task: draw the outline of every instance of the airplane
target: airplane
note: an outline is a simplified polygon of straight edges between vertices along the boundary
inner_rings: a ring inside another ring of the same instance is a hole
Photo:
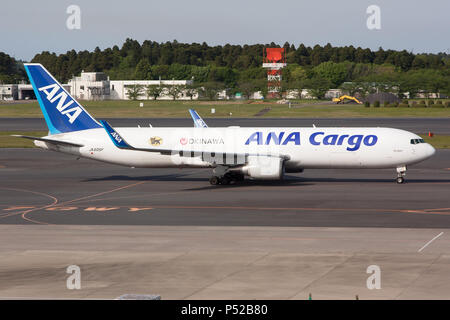
[[[213,174],[209,180],[212,185],[237,183],[247,177],[256,180],[282,180],[286,173],[301,172],[305,169],[327,168],[331,169],[348,168],[358,169],[373,168],[391,168],[397,171],[396,183],[403,183],[407,167],[429,158],[435,153],[435,149],[416,134],[401,129],[374,127],[292,127],[288,128],[216,127],[207,127],[205,122],[192,111],[195,127],[149,128],[132,127],[114,128],[106,121],[94,119],[80,103],[75,100],[41,64],[27,63],[24,66],[37,98],[49,130],[48,135],[43,137],[23,136],[18,137],[32,139],[37,147],[95,160],[131,167],[150,168],[184,167],[191,168],[213,168]]]

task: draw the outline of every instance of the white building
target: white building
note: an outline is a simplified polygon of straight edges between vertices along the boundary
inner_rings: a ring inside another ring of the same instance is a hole
[[[311,92],[311,89],[302,89],[301,92],[297,89],[294,89],[286,91],[285,98],[288,99],[315,99]],[[343,94],[341,89],[329,89],[325,94],[325,98],[327,99],[331,99],[339,96]]]
[[[19,84],[0,84],[0,100],[23,100],[36,99],[32,85],[23,82]],[[71,92],[72,87],[68,84],[61,85],[69,92]]]
[[[193,84],[193,80],[111,80],[110,83],[110,94],[109,99],[118,100],[129,100],[127,93],[128,89],[133,86],[138,85],[142,87],[141,94],[138,99],[140,100],[149,99],[155,99],[151,96],[147,96],[146,90],[147,86],[163,86],[164,88],[161,94],[158,98],[158,100],[173,100],[173,97],[169,94],[168,87],[173,86],[184,86]],[[182,90],[176,100],[190,100],[191,98],[187,95],[185,90]],[[192,97],[194,100],[198,99],[198,94],[196,94]]]
[[[0,100],[17,100],[18,98],[18,85],[16,84],[0,84]]]
[[[77,99],[82,100],[129,100],[128,93],[129,89],[137,85],[141,87],[141,91],[138,100],[155,99],[146,93],[148,86],[161,86],[164,88],[157,100],[174,100],[169,91],[170,86],[187,86],[193,84],[193,80],[110,80],[108,76],[102,72],[86,72],[82,71],[80,76],[72,78],[68,83],[62,86]],[[13,100],[34,99],[36,98],[31,84],[22,83],[20,84],[0,84],[0,100]],[[287,90],[284,94],[286,99],[314,99],[309,89],[295,90]],[[329,89],[325,95],[325,99],[332,99],[343,95],[343,89]],[[219,90],[217,94],[216,98],[221,100],[238,99],[243,98],[235,96],[230,97],[225,90]],[[446,96],[441,94],[431,93],[426,93],[422,91],[416,95],[420,98],[441,98]],[[192,100],[186,89],[181,88],[176,100]],[[251,94],[250,99],[263,99],[262,93],[258,91]],[[199,100],[199,94],[197,91],[192,97],[193,100]]]
[[[169,93],[167,87],[174,86],[183,86],[190,85],[194,82],[191,80],[110,80],[108,76],[101,72],[82,72],[80,76],[69,80],[70,93],[77,99],[84,100],[103,100],[107,99],[116,100],[129,100],[127,93],[129,89],[136,85],[141,86],[141,93],[137,100],[154,99],[153,97],[147,95],[147,86],[161,86],[165,87],[158,100],[172,100],[173,98]],[[187,95],[185,90],[182,90],[176,100],[190,100],[191,98]],[[194,99],[199,99],[197,94],[192,97]]]
[[[340,89],[329,89],[325,94],[325,98],[328,99],[330,99],[337,98],[343,95],[343,91]]]
[[[70,88],[70,92],[76,99],[85,100],[100,100],[109,99],[110,93],[110,82],[108,77],[104,73],[100,72],[82,72],[80,76],[69,80],[68,84]]]

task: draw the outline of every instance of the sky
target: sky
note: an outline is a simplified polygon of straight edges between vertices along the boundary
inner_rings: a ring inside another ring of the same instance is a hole
[[[375,49],[379,48],[411,51],[415,53],[425,53],[450,52],[450,0],[310,0],[226,0],[149,0],[145,1],[131,0],[124,1],[106,0],[48,0],[28,1],[16,0],[2,2],[0,13],[0,24],[1,30],[0,50],[18,59],[29,61],[39,52],[48,51],[59,54],[72,50],[92,50],[97,46],[103,49],[116,45],[120,47],[126,38],[133,38],[141,42],[145,40],[164,42],[169,41],[207,43],[211,45],[268,43],[273,42],[282,45],[287,41],[297,47],[301,42],[308,46],[331,44],[335,46],[351,46]],[[81,10],[80,29],[68,29],[67,20],[73,21],[66,11],[70,5],[77,5]],[[371,15],[365,12],[370,5],[377,5],[380,10],[380,29],[369,29],[366,24]]]

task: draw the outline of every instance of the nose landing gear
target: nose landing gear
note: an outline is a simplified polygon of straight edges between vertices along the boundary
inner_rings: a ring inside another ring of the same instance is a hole
[[[402,177],[397,177],[396,180],[397,183],[400,184],[404,183],[404,178]]]
[[[405,166],[399,166],[395,169],[397,170],[397,175],[396,182],[399,184],[403,184],[405,180],[404,177],[406,174],[407,167]]]

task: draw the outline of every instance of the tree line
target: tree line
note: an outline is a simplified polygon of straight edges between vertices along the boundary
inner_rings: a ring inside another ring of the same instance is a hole
[[[217,79],[231,80],[232,74],[226,75],[228,73],[247,71],[247,76],[256,76],[262,64],[264,47],[281,47],[275,43],[267,44],[210,46],[205,43],[201,44],[194,43],[190,44],[180,43],[176,41],[162,43],[146,40],[141,45],[138,41],[131,39],[126,39],[121,48],[115,46],[101,50],[97,47],[93,52],[72,50],[59,55],[45,51],[36,55],[32,61],[44,63],[48,69],[58,75],[61,80],[66,81],[83,70],[88,71],[108,71],[112,79],[150,78],[156,80],[160,76],[166,78],[181,78],[185,79],[190,76],[199,77],[202,81],[212,73],[219,73],[210,77]],[[445,53],[431,54],[415,54],[406,51],[384,50],[380,48],[376,51],[351,46],[339,47],[334,47],[329,44],[322,46],[307,47],[301,43],[297,48],[292,44],[286,42],[283,47],[286,51],[286,59],[288,64],[295,64],[305,67],[314,67],[329,61],[336,63],[347,62],[358,64],[374,64],[378,65],[389,64],[401,71],[408,71],[412,69],[442,69],[448,67],[450,56]]]
[[[192,79],[203,88],[227,89],[231,92],[241,92],[245,96],[249,91],[266,90],[266,72],[262,67],[264,47],[281,47],[274,43],[267,44],[210,46],[205,43],[180,43],[176,41],[162,43],[146,40],[142,44],[132,39],[127,39],[120,48],[116,46],[102,50],[97,47],[93,52],[85,50],[77,52],[73,50],[58,55],[45,51],[35,55],[32,61],[42,63],[58,80],[65,82],[83,71],[101,71],[107,73],[112,80],[146,79],[150,80],[165,79],[173,79],[177,80]],[[379,49],[375,51],[352,46],[334,47],[330,45],[309,47],[301,44],[297,47],[286,42],[283,46],[286,52],[287,67],[283,69],[282,90],[308,88],[313,89],[315,96],[320,97],[330,88],[351,87],[347,82],[352,82],[359,88],[376,84],[392,90],[416,92],[424,90],[449,94],[450,62],[450,55],[445,53],[431,54],[414,54],[405,50],[401,51]],[[17,81],[25,75],[18,62],[14,71],[9,59],[5,59],[0,55],[0,75],[10,75],[9,79]]]
[[[20,81],[25,79],[25,71],[21,62],[14,59],[4,52],[0,52],[0,83],[7,83],[5,84],[17,83]]]

